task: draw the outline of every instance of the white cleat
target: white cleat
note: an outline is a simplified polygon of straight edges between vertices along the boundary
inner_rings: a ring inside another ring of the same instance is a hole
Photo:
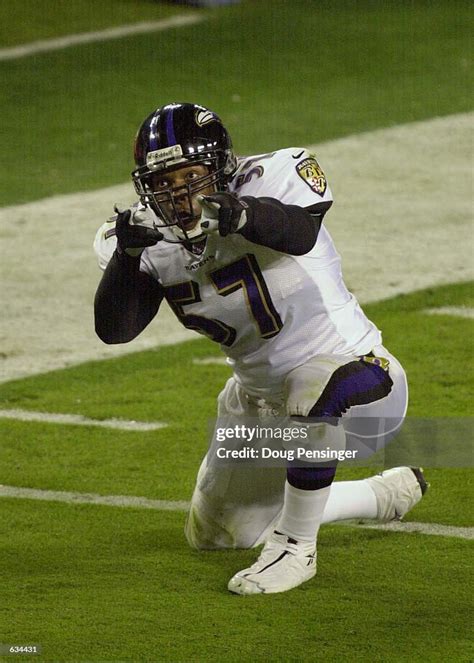
[[[424,477],[422,468],[396,467],[383,472],[367,479],[376,496],[377,502],[377,520],[382,521],[400,520],[419,502],[429,486]]]
[[[275,593],[287,591],[314,577],[316,573],[316,542],[297,542],[283,534],[274,532],[267,541],[257,561],[250,567],[239,572],[232,577],[228,584],[229,591],[238,594],[245,595],[267,593]]]

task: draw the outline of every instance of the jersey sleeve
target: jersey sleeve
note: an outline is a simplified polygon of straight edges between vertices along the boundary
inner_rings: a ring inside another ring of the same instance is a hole
[[[116,215],[111,217],[98,229],[93,242],[93,248],[97,258],[98,264],[101,270],[104,272],[117,246],[117,241],[115,231],[115,227]],[[147,273],[159,282],[159,274],[149,258],[147,249],[145,249],[141,255],[140,266],[140,271]],[[140,203],[136,205],[140,210]]]
[[[268,154],[245,158],[240,161],[239,168],[232,183],[232,188],[237,195],[241,196],[248,195],[256,197],[266,196],[275,198],[285,204],[297,205],[303,207],[318,207],[320,203],[322,208],[327,209],[333,201],[332,193],[325,174],[315,155],[304,148],[295,147],[276,151]]]
[[[117,246],[117,242],[115,232],[115,219],[108,221],[101,225],[96,234],[93,244],[94,251],[96,255],[100,269],[104,271],[106,268]]]

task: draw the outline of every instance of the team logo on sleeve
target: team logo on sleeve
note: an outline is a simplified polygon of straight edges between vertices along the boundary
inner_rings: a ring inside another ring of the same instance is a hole
[[[298,174],[314,192],[323,197],[327,188],[327,181],[324,173],[316,160],[313,156],[311,156],[299,162],[296,166],[296,170]]]

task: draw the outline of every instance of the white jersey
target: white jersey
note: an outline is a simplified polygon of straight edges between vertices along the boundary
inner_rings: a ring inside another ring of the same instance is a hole
[[[197,256],[180,244],[161,242],[143,251],[140,269],[163,285],[166,299],[184,325],[208,336],[220,344],[234,370],[237,381],[250,392],[262,396],[280,390],[287,372],[319,354],[364,355],[381,343],[381,334],[374,324],[367,319],[353,295],[347,289],[342,278],[340,257],[326,228],[322,224],[315,247],[304,256],[292,256],[252,243],[239,234],[231,234],[224,238],[217,235],[208,236],[204,252]],[[301,148],[290,148],[263,155],[243,158],[229,188],[240,196],[273,197],[284,203],[308,207],[317,203],[332,201],[332,195],[323,172],[314,157]],[[94,245],[101,268],[105,267],[115,248],[116,237],[107,232],[111,227],[110,223],[99,228]]]

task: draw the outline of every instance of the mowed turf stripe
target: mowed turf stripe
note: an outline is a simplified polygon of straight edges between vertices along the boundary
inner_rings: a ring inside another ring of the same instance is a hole
[[[187,511],[190,503],[185,501],[163,500],[155,500],[142,497],[114,495],[101,495],[90,493],[82,493],[44,490],[0,485],[0,497],[60,502],[75,504],[91,504],[118,507],[126,507],[167,511]],[[433,523],[411,522],[370,523],[366,522],[358,523],[354,521],[342,521],[333,523],[330,525],[339,525],[392,532],[411,533],[468,539],[474,539],[474,528],[450,526]]]
[[[42,40],[0,50],[0,60],[8,60],[21,58],[44,52],[59,50],[78,45],[111,40],[133,35],[156,32],[178,27],[182,27],[200,22],[206,18],[202,15],[190,14],[188,15],[179,15],[165,19],[154,21],[135,23],[91,32],[67,35],[60,37],[46,40]]]
[[[164,428],[168,425],[163,422],[145,422],[115,419],[114,418],[101,420],[93,419],[81,415],[73,414],[52,413],[15,409],[2,409],[0,412],[0,418],[4,418],[26,422],[34,422],[86,426],[92,426],[127,431],[151,431]]]

